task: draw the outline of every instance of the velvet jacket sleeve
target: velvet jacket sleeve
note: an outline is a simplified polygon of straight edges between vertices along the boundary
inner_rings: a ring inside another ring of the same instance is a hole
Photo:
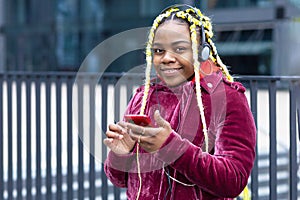
[[[111,151],[110,151],[107,158],[106,159],[104,165],[104,169],[107,177],[115,186],[120,187],[127,187],[127,183],[128,173],[130,171],[131,167],[131,163],[134,161],[135,153],[131,153],[124,155],[119,155]],[[140,104],[142,96],[142,93],[137,92],[130,101],[125,112],[125,114],[129,113],[133,114],[137,114],[139,111]]]
[[[237,197],[246,185],[252,168],[255,157],[256,129],[251,111],[250,111],[247,100],[245,96],[243,87],[236,89],[226,86],[226,102],[223,99],[226,109],[224,120],[215,127],[215,133],[214,150],[213,154],[205,153],[199,146],[194,144],[188,140],[181,137],[181,135],[173,131],[165,143],[162,149],[156,154],[157,158],[165,162],[169,162],[171,166],[181,174],[189,181],[208,193],[221,197]],[[176,160],[170,160],[170,158],[177,158]]]

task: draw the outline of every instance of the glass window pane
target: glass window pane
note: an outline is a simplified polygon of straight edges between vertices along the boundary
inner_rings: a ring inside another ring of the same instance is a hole
[[[103,26],[103,19],[104,13],[103,2],[100,0],[58,0],[57,7],[56,23],[57,25],[57,47],[56,52],[58,64],[59,68],[71,70],[75,68],[79,67],[84,57],[100,42],[99,38],[101,35],[101,30]]]

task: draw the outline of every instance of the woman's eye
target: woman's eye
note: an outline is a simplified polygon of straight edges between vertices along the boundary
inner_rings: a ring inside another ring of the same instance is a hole
[[[164,52],[164,50],[163,49],[155,48],[154,50],[153,48],[153,53],[156,54],[160,54]]]
[[[182,53],[182,52],[186,51],[187,48],[185,47],[179,47],[177,48],[176,49],[177,54],[178,53]]]

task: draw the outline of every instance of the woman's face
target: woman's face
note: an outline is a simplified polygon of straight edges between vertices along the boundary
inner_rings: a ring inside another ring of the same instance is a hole
[[[165,22],[158,27],[156,31],[153,43],[153,63],[157,73],[160,78],[164,80],[167,85],[171,87],[177,86],[186,81],[194,74],[193,63],[192,43],[191,42],[190,33],[188,24],[179,22],[175,20],[171,20]]]

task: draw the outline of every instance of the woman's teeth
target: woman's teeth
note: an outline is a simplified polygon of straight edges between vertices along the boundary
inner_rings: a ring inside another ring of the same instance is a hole
[[[180,68],[176,68],[178,69],[167,69],[161,70],[165,73],[174,73],[180,70]]]

